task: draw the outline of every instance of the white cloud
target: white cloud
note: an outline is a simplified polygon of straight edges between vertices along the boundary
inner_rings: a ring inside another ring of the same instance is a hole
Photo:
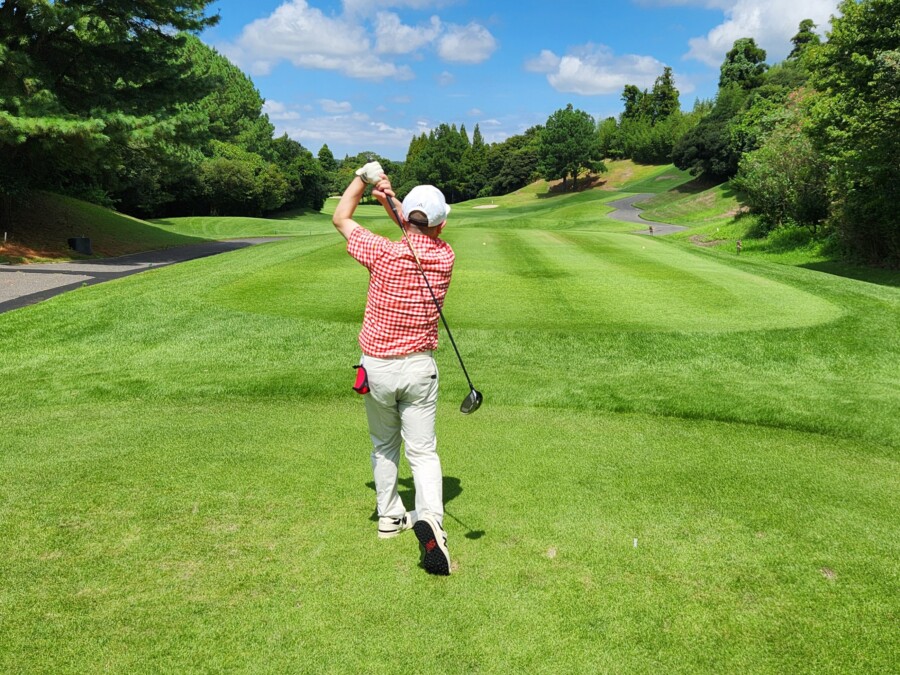
[[[352,108],[351,104],[347,101],[339,102],[329,99],[319,99],[318,101],[323,111],[329,114],[337,114],[350,112]]]
[[[455,76],[451,73],[447,71],[444,71],[436,78],[439,85],[443,87],[455,83]]]
[[[465,26],[450,25],[446,34],[439,40],[438,49],[439,56],[446,61],[473,64],[480,63],[488,59],[497,47],[497,42],[491,33],[484,27],[473,22]]]
[[[283,103],[273,100],[266,100],[263,105],[262,112],[267,115],[271,121],[281,121],[299,119],[300,115],[297,111],[291,110]]]
[[[362,26],[340,17],[335,18],[324,15],[320,10],[309,6],[306,0],[291,0],[281,5],[268,17],[254,21],[246,26],[235,43],[222,46],[221,50],[237,64],[250,70],[251,74],[260,75],[268,74],[278,62],[286,60],[299,67],[339,71],[351,77],[376,80],[391,78],[401,80],[410,79],[414,76],[408,67],[377,59],[372,56],[371,42]]]
[[[498,119],[490,119],[482,120],[478,123],[482,126],[486,126],[493,127],[502,126],[502,124]]]
[[[525,65],[525,69],[530,72],[545,73],[550,73],[558,68],[561,60],[556,54],[549,50],[543,49],[540,53],[538,57],[528,60]]]
[[[412,52],[427,44],[433,42],[441,32],[441,20],[436,16],[431,16],[430,23],[414,27],[403,24],[397,14],[386,12],[379,12],[376,16],[374,23],[376,40],[376,49],[377,53],[394,54],[404,54]]]
[[[384,151],[389,156],[402,158],[412,136],[422,130],[394,126],[379,120],[374,120],[361,112],[348,115],[339,115],[315,117],[309,117],[282,125],[276,125],[276,134],[286,133],[292,138],[311,148],[327,143],[331,148],[370,148]]]
[[[572,49],[566,56],[559,57],[549,50],[543,50],[539,56],[526,62],[526,69],[535,72],[546,73],[548,81],[553,88],[560,92],[584,95],[601,95],[621,92],[626,84],[632,84],[642,88],[650,88],[663,70],[664,64],[653,57],[634,55],[616,56],[608,46],[589,44]]]
[[[686,1],[682,4],[696,4],[722,9],[726,20],[712,29],[705,36],[689,39],[690,50],[684,57],[698,60],[712,67],[720,66],[726,53],[731,49],[735,40],[744,37],[753,37],[758,45],[767,51],[767,61],[771,63],[783,59],[791,49],[790,39],[796,34],[801,21],[808,18],[813,20],[822,32],[826,28],[832,15],[837,13],[838,0],[794,0],[787,2],[780,0],[720,0],[716,2],[706,2],[702,0]]]
[[[473,117],[477,117],[482,115],[483,113],[480,109],[476,108],[472,108],[469,112],[468,114]]]

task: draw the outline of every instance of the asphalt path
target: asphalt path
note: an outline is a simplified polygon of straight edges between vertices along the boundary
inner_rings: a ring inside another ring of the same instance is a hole
[[[0,313],[31,305],[79,287],[96,284],[152,269],[257,245],[282,240],[281,236],[208,242],[111,258],[75,261],[62,263],[46,263],[15,265],[0,265]]]
[[[657,236],[669,234],[687,229],[686,227],[670,224],[647,221],[640,216],[640,209],[636,207],[634,203],[646,200],[656,195],[650,193],[641,193],[606,203],[608,205],[617,209],[607,215],[609,218],[623,222],[633,223],[646,226],[646,228],[637,232],[639,234]]]

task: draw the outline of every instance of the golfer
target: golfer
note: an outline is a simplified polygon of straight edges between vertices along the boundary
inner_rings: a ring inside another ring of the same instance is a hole
[[[450,560],[443,524],[442,468],[436,449],[435,420],[438,389],[438,372],[433,353],[437,347],[439,314],[409,246],[413,246],[438,302],[442,304],[450,283],[455,256],[451,246],[439,238],[450,210],[442,193],[434,186],[422,185],[413,188],[403,201],[398,214],[409,241],[395,242],[366,230],[352,219],[367,185],[373,185],[372,194],[392,216],[387,199],[394,196],[390,182],[377,161],[363,165],[343,194],[333,216],[334,227],[347,239],[347,252],[370,272],[368,295],[359,343],[363,353],[362,364],[367,374],[369,391],[364,397],[370,436],[374,447],[371,456],[376,492],[379,538],[391,538],[412,527],[425,551],[423,565],[430,574],[450,575]],[[397,492],[401,438],[413,476],[415,488],[415,510],[407,512]]]

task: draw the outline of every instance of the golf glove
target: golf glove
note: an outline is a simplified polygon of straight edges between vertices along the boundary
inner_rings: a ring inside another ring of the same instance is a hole
[[[384,171],[379,162],[375,161],[366,164],[355,172],[355,175],[360,177],[365,184],[376,184],[382,177],[384,175]]]

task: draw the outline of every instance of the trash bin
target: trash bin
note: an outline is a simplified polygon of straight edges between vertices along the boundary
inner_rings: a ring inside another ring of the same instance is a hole
[[[68,239],[68,246],[78,253],[86,255],[92,255],[91,239],[86,237],[74,237]]]

